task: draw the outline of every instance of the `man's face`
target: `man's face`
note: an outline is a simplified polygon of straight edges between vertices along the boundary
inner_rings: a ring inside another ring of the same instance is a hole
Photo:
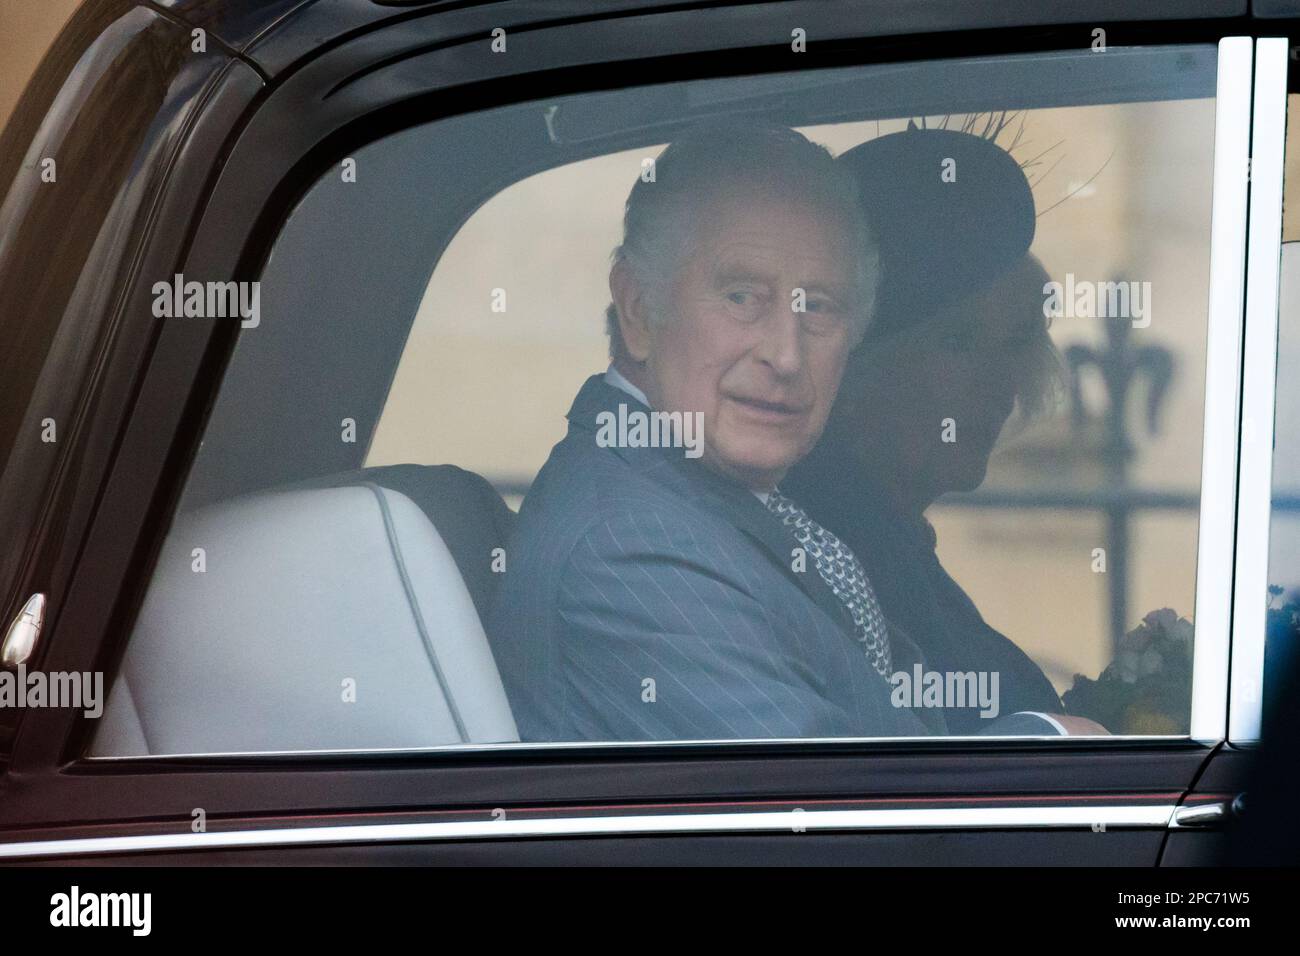
[[[720,197],[704,212],[695,243],[673,283],[666,320],[649,328],[644,388],[656,410],[703,413],[705,461],[713,469],[756,490],[770,490],[816,442],[826,422],[852,341],[853,317],[851,252],[843,219],[792,198],[762,193]],[[796,311],[795,289],[802,290],[804,311]]]

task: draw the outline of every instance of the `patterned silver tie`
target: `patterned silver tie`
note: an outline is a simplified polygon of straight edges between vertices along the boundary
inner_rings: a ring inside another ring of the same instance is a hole
[[[778,516],[813,560],[820,576],[849,611],[869,661],[876,671],[888,679],[892,671],[890,644],[884,617],[863,567],[850,548],[829,531],[813,520],[803,509],[776,491],[772,491],[766,501],[768,509]]]

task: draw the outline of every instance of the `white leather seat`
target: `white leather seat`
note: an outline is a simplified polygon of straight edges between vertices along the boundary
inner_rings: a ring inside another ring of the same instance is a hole
[[[408,748],[519,739],[485,633],[450,552],[424,513],[405,495],[368,484],[257,494],[212,505],[178,518],[163,548],[91,752],[99,756]],[[204,548],[205,571],[193,571],[195,548]]]

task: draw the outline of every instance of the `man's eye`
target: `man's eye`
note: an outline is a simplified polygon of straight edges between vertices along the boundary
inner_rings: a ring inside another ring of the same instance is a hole
[[[806,303],[806,311],[811,313],[826,314],[838,314],[841,310],[839,304],[833,300],[825,299],[809,299]]]
[[[747,322],[755,321],[764,312],[766,297],[761,291],[750,289],[733,289],[724,294],[733,318]]]

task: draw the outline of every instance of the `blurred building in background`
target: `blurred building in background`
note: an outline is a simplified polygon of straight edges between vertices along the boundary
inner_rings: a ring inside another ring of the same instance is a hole
[[[1094,676],[1109,663],[1118,626],[1111,618],[1118,601],[1125,630],[1159,607],[1193,617],[1203,408],[1212,159],[1201,145],[1214,134],[1211,100],[1028,111],[1014,155],[1027,167],[1040,217],[1034,250],[1054,278],[1151,282],[1152,323],[1111,340],[1101,319],[1061,318],[1051,328],[1057,346],[1095,359],[1080,366],[1079,409],[1063,400],[1052,416],[1008,426],[981,491],[932,508],[944,563],[992,624],[1021,644],[1064,691],[1076,672]],[[564,430],[564,413],[581,380],[608,362],[603,324],[610,253],[620,240],[622,204],[645,159],[661,147],[600,157],[543,173],[503,190],[468,221],[436,266],[370,451],[369,465],[404,461],[451,462],[489,476],[504,491],[522,492]],[[1134,355],[1162,356],[1171,374],[1165,384],[1139,361],[1118,419],[1131,450],[1117,468],[1108,392],[1100,367],[1120,353]],[[866,139],[905,128],[904,118],[804,129],[837,154]],[[1094,572],[1094,548],[1108,548],[1106,573]],[[499,288],[508,296],[505,313],[492,311],[492,291]],[[1147,410],[1158,390],[1154,428]],[[531,397],[521,415],[520,391]]]
[[[7,121],[32,73],[61,28],[80,4],[80,0],[0,0],[0,127]]]

